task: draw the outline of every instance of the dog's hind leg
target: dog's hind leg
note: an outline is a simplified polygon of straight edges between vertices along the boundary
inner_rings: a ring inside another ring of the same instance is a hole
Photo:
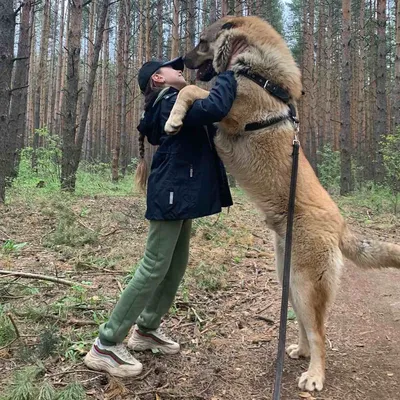
[[[302,251],[294,251],[291,273],[290,286],[290,300],[297,317],[299,328],[299,339],[298,344],[292,345],[287,348],[288,355],[293,358],[310,355],[311,359],[308,371],[302,374],[299,383],[301,389],[310,391],[317,390],[322,390],[325,376],[325,318],[328,305],[333,298],[337,284],[341,262],[340,255],[334,258],[332,248],[320,242],[314,247],[311,242],[307,244],[303,242]],[[283,255],[284,240],[276,239],[278,270],[280,278],[282,277]]]

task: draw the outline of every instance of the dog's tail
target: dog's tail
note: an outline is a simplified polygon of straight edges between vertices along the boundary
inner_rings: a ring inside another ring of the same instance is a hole
[[[400,245],[372,240],[367,239],[351,231],[345,226],[339,246],[345,257],[362,267],[379,268],[387,267],[400,268]]]

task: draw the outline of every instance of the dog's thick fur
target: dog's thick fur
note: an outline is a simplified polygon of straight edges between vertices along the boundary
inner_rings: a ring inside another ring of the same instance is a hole
[[[321,390],[324,384],[325,368],[325,322],[327,306],[332,302],[338,286],[343,263],[342,254],[360,266],[400,268],[400,246],[365,239],[352,232],[347,226],[336,205],[321,185],[309,163],[301,150],[299,161],[298,182],[296,199],[290,286],[290,300],[298,318],[299,332],[298,344],[291,345],[286,349],[290,358],[311,357],[309,368],[300,378],[299,387],[306,390]],[[237,95],[229,115],[220,123],[215,142],[220,156],[228,169],[262,212],[268,225],[275,233],[275,246],[278,275],[282,279],[286,222],[292,159],[291,155],[294,130],[292,123],[287,120],[267,128],[248,132],[243,129],[247,123],[263,121],[269,118],[288,113],[288,107],[246,77],[237,74],[238,89]],[[200,44],[186,56],[186,65],[191,68],[199,68],[209,60],[213,60],[213,68],[218,73],[225,71],[229,63],[234,41],[243,40],[248,44],[248,48],[238,56],[232,68],[236,73],[243,69],[248,69],[281,86],[289,92],[294,104],[300,98],[302,89],[300,72],[285,42],[269,24],[256,17],[227,17],[211,25],[202,35]],[[181,90],[165,129],[171,134],[177,131],[187,110],[194,100],[206,97],[209,93],[193,85]]]

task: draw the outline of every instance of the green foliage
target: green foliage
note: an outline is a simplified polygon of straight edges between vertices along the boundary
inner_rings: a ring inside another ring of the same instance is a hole
[[[340,186],[340,152],[332,149],[331,145],[325,145],[322,151],[318,151],[319,161],[318,165],[318,169],[319,179],[324,188],[331,192],[337,192]]]
[[[40,388],[38,399],[39,400],[54,400],[56,397],[56,393],[55,389],[52,385],[52,384],[47,381],[44,381]]]
[[[78,383],[71,383],[63,390],[59,393],[55,400],[83,400],[87,399],[85,391],[82,385]]]
[[[212,292],[223,289],[226,285],[225,277],[226,273],[226,268],[222,266],[209,265],[204,262],[200,262],[200,263],[197,267],[193,268],[188,271],[189,280],[194,282],[195,286],[199,289],[206,290],[204,291]]]
[[[384,213],[392,213],[393,209],[392,198],[390,188],[378,185],[373,182],[366,182],[359,190],[353,192],[351,196],[338,197],[336,200],[342,212],[346,215],[344,208],[348,205],[351,209],[351,216],[360,220],[367,222],[366,218],[369,219],[368,214],[377,215]],[[368,209],[368,213],[364,212]],[[360,210],[362,210],[360,214]]]
[[[54,328],[48,328],[43,330],[39,337],[39,342],[36,349],[40,359],[46,359],[57,351],[60,340],[59,336]]]
[[[293,309],[290,308],[288,311],[287,316],[287,320],[294,320],[296,319],[296,315]]]
[[[39,376],[43,371],[43,368],[36,366],[30,366],[16,372],[13,377],[12,381],[3,393],[4,393],[0,398],[0,400],[38,400],[40,390],[37,384],[37,380]]]
[[[71,383],[65,388],[59,391],[56,391],[52,384],[46,380],[40,379],[44,371],[44,367],[40,365],[33,365],[20,370],[15,373],[10,384],[5,389],[0,396],[0,400],[84,400],[87,398],[83,386],[78,383]]]
[[[38,164],[37,171],[32,170],[31,166],[32,148],[24,148],[21,153],[21,158],[18,177],[14,180],[12,189],[7,192],[7,196],[13,198],[17,196],[24,197],[29,201],[33,201],[39,197],[44,197],[53,196],[60,191],[60,159],[53,149],[38,149],[37,153],[38,157]],[[120,196],[132,195],[134,179],[132,175],[127,175],[121,179],[117,184],[111,181],[111,166],[107,163],[90,163],[82,161],[78,170],[77,175],[76,191],[74,195],[69,195],[69,197],[78,196],[93,196],[97,195]],[[63,199],[69,198],[67,193],[63,193]]]
[[[79,218],[69,206],[61,202],[55,202],[54,206],[57,216],[57,223],[55,231],[48,235],[44,242],[46,246],[53,247],[63,245],[71,247],[80,247],[86,244],[91,244],[96,242],[98,238],[98,232],[88,229],[79,219]]]
[[[15,243],[13,240],[9,239],[4,242],[4,243],[0,248],[0,252],[4,254],[17,253],[25,246],[28,244],[26,242],[22,243]]]
[[[4,311],[2,306],[0,306],[0,347],[2,347],[6,345],[12,341],[15,337],[15,332],[11,322]]]
[[[383,159],[384,165],[386,172],[386,177],[387,183],[391,190],[393,194],[393,199],[394,213],[397,214],[398,197],[400,192],[400,128],[398,128],[396,132],[392,134],[388,134],[385,138],[381,145],[381,150],[383,155]]]

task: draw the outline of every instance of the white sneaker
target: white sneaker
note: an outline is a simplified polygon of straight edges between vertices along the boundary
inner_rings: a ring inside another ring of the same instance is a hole
[[[90,350],[85,357],[84,362],[89,369],[108,372],[110,375],[118,377],[131,377],[139,375],[142,371],[143,367],[141,363],[133,357],[122,343],[112,346],[105,346],[101,344],[99,338],[96,339]]]
[[[142,351],[152,349],[156,349],[162,353],[170,355],[173,354],[177,354],[180,350],[180,345],[172,340],[166,336],[160,328],[156,330],[145,332],[140,331],[138,327],[134,326],[134,331],[128,341],[128,348],[135,351]]]

